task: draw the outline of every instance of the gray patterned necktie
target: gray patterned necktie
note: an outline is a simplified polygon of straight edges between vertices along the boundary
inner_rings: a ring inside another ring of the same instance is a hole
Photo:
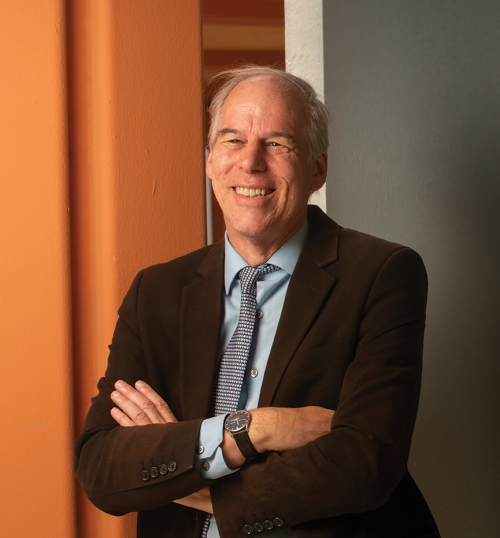
[[[251,345],[256,315],[256,298],[257,282],[261,276],[280,270],[278,266],[269,264],[259,269],[248,266],[243,268],[238,274],[241,285],[241,298],[239,319],[237,326],[225,351],[221,361],[216,385],[212,393],[212,415],[216,416],[236,411]],[[210,522],[211,514],[206,514],[200,538],[206,538]]]

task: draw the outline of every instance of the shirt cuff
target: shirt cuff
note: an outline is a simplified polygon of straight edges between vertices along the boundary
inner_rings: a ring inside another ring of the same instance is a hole
[[[212,480],[234,473],[241,468],[232,469],[228,467],[224,459],[220,446],[223,440],[224,432],[224,424],[226,415],[219,415],[219,416],[207,419],[202,422],[200,433],[198,438],[197,451],[195,455],[195,469],[200,477],[207,480]]]

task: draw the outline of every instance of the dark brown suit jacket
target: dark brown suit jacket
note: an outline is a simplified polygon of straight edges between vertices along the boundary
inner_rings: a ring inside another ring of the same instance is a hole
[[[427,283],[424,267],[418,254],[407,248],[338,226],[316,207],[309,207],[310,233],[291,279],[261,391],[259,406],[297,407],[315,405],[335,410],[330,433],[300,448],[283,453],[268,453],[233,474],[210,483],[214,510],[222,538],[243,536],[242,526],[280,517],[298,537],[379,538],[439,537],[436,526],[424,500],[406,468],[419,397]],[[99,508],[115,515],[138,510],[138,537],[198,537],[203,513],[170,502],[208,485],[193,468],[197,437],[202,420],[208,416],[223,312],[223,241],[164,264],[139,272],[120,309],[105,377],[98,382],[99,394],[94,398],[80,437],[75,441],[75,464],[77,476],[91,501]],[[147,381],[169,404],[180,423],[126,428],[118,427],[110,415],[112,386],[119,378],[132,384],[139,379]],[[145,482],[141,478],[141,470],[174,462],[176,470]]]

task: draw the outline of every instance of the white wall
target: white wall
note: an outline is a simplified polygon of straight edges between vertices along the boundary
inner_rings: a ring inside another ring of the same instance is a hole
[[[323,52],[324,48],[323,27],[323,0],[308,0],[306,5],[304,1],[290,0],[285,0],[285,38],[286,60],[286,71],[301,77],[309,82],[317,92],[319,98],[324,102],[324,63]],[[326,191],[326,186],[312,195],[309,202],[318,206],[327,212]]]
[[[341,224],[411,246],[424,257],[430,280],[422,398],[409,466],[437,518],[443,538],[500,537],[500,348],[497,336],[500,332],[500,6],[499,0],[322,0],[324,50],[323,83],[325,101],[334,119],[331,135],[329,182],[327,189],[328,214]],[[300,11],[308,13],[309,0],[287,0],[286,7],[295,18],[294,24],[286,18],[287,32],[300,24]],[[288,35],[286,43],[297,50],[308,47],[307,32],[303,38]]]

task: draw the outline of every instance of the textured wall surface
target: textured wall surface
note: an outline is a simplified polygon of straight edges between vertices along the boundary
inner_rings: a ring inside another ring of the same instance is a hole
[[[67,126],[66,41],[66,19],[64,2],[52,0],[33,3],[25,1],[2,4],[0,20],[0,254],[0,376],[2,383],[0,402],[2,431],[0,446],[0,535],[5,536],[72,537],[75,531],[75,490],[72,475],[72,450],[73,430],[69,199]],[[58,517],[52,510],[57,505]]]
[[[286,71],[301,77],[308,81],[315,89],[320,99],[324,101],[324,69],[323,44],[324,40],[323,31],[323,0],[285,0],[285,37],[286,59]],[[326,194],[327,190],[325,186],[311,196],[310,203],[318,205],[326,212]]]
[[[325,100],[333,116],[329,180],[327,188],[328,214],[344,225],[411,246],[423,256],[430,280],[422,398],[409,466],[435,514],[444,538],[491,538],[499,535],[499,402],[500,354],[498,344],[500,289],[500,6],[496,0],[483,0],[473,3],[465,0],[419,1],[386,0],[324,1]]]

